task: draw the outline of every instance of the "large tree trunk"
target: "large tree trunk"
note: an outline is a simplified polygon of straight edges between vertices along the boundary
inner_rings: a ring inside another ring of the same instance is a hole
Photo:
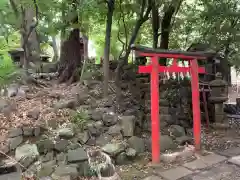
[[[169,44],[169,40],[171,24],[172,18],[175,11],[175,7],[171,5],[170,5],[168,9],[164,14],[163,19],[161,23],[161,33],[160,48],[163,49],[168,49]],[[159,63],[162,65],[166,65],[166,58],[161,58]]]
[[[27,8],[22,5],[21,6],[21,11],[18,10],[17,5],[19,2],[14,0],[10,0],[11,9],[12,8],[16,19],[21,22],[19,28],[21,35],[21,45],[24,51],[24,62],[21,62],[21,65],[24,67],[26,75],[28,75],[28,70],[29,62],[33,59],[33,55],[37,55],[37,53],[33,51],[35,50],[30,48],[31,42],[29,39],[31,36],[33,31],[36,31],[36,28],[38,24],[38,6],[36,0],[33,0],[33,7],[29,8],[30,7]],[[36,19],[36,21],[34,21],[33,17],[37,18]],[[39,43],[38,39],[36,37],[37,42]],[[29,14],[33,15],[32,16],[31,18]],[[32,12],[35,12],[35,14],[32,14]],[[28,20],[31,19],[31,22]],[[40,51],[40,46],[39,49]],[[37,47],[36,50],[38,49]]]
[[[33,29],[29,37],[28,44],[28,46],[30,54],[30,58],[29,60],[33,62],[40,62],[40,52],[41,54],[40,44],[36,29]],[[33,17],[34,18],[36,14],[34,9],[33,7],[29,7],[25,9],[25,17],[24,17],[26,24],[26,29],[30,29],[31,26],[34,21]]]
[[[82,56],[80,39],[79,34],[79,29],[75,29],[70,32],[69,39],[67,40],[62,44],[60,58],[60,62],[58,71],[59,75],[59,83],[66,82],[71,83],[77,81],[79,77],[79,69],[82,65]]]
[[[115,0],[108,0],[107,3],[108,9],[106,25],[106,32],[105,41],[104,58],[103,66],[104,72],[104,97],[107,97],[108,95],[108,90],[109,72],[109,62],[110,48],[111,34],[112,24],[112,20],[114,9]]]
[[[61,48],[60,57],[60,61],[58,70],[59,76],[59,83],[68,82],[69,84],[79,80],[80,72],[80,68],[82,67],[83,55],[82,57],[83,51],[82,53],[83,48],[80,41],[80,32],[79,28],[76,28],[71,31],[68,39],[62,43]],[[78,16],[77,11],[79,2],[76,0],[72,0],[72,9],[74,13],[75,11],[75,15],[70,22],[72,24],[77,24],[78,22]],[[64,11],[62,11],[63,15],[64,17]]]
[[[169,6],[167,10],[164,14],[161,24],[161,34],[160,45],[160,49],[168,49],[169,47],[169,39],[171,30],[173,15],[177,13],[181,5],[183,0],[173,0]],[[161,58],[159,63],[163,65],[166,65],[166,58]]]
[[[153,48],[157,48],[158,46],[159,29],[159,19],[158,6],[156,2],[156,0],[153,0],[152,11],[152,22],[153,38]]]

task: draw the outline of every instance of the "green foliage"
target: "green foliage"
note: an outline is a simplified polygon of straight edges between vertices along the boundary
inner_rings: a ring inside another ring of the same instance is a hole
[[[4,51],[0,51],[0,85],[1,87],[6,85],[12,82],[16,77],[16,73],[15,73],[17,69],[8,53],[9,52]]]
[[[19,35],[16,31],[9,36],[8,37],[8,43],[7,43],[5,38],[0,36],[0,86],[4,86],[16,79],[18,69],[17,68],[13,62],[8,52],[10,49],[15,48],[18,46],[19,40]]]
[[[211,45],[212,49],[223,51],[227,43],[229,43],[231,52],[229,56],[230,61],[236,66],[240,66],[239,52],[240,48],[239,45],[240,37],[239,33],[240,27],[239,23],[240,11],[238,0],[185,0],[181,5],[177,14],[173,18],[171,23],[169,47],[172,49],[179,49],[186,50],[192,43],[203,42]],[[80,27],[82,33],[88,36],[94,43],[96,49],[96,53],[98,58],[104,55],[105,36],[107,5],[105,1],[97,0],[84,0],[78,1],[77,8],[74,9],[72,1],[62,0],[38,0],[37,2],[39,9],[39,24],[37,28],[41,43],[45,44],[50,42],[50,36],[56,36],[61,34],[61,38],[66,38],[70,29],[74,27]],[[129,42],[141,9],[141,1],[131,0],[115,0],[115,8],[113,18],[110,53],[116,60],[123,49],[126,50],[126,47]],[[7,0],[0,0],[0,35],[7,39],[11,34],[19,30],[21,23],[20,18],[15,18],[13,10]],[[148,46],[152,46],[152,23],[150,18],[141,28],[137,36],[136,43]],[[159,6],[160,24],[162,19],[164,11],[172,1],[161,0],[156,2]],[[20,11],[20,6],[33,8],[33,0],[21,0],[17,7]],[[73,24],[71,22],[72,18],[76,15],[78,16],[78,22]],[[234,26],[232,24],[233,20],[237,22]]]
[[[84,130],[86,126],[88,121],[90,118],[86,111],[82,110],[78,110],[72,115],[71,120],[71,122],[76,125],[79,130],[80,128],[80,131],[83,131]]]

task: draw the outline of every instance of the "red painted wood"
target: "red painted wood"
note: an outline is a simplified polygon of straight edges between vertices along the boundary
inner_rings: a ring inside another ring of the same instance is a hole
[[[152,62],[151,81],[151,116],[152,134],[152,162],[154,163],[158,163],[160,160],[160,137],[160,131],[159,124],[160,126],[159,120],[160,122],[159,115],[159,79],[158,62],[158,58],[154,57],[151,58]]]
[[[158,67],[158,71],[161,72],[171,72],[169,73],[175,72],[179,73],[181,72],[186,73],[191,71],[191,67],[176,67],[168,66],[170,67],[162,66],[159,65]],[[138,72],[141,73],[150,73],[152,70],[152,65],[148,65],[146,66],[139,66]],[[201,67],[198,68],[198,73],[205,73],[205,68]]]
[[[152,162],[157,164],[160,160],[160,131],[159,124],[160,126],[159,111],[159,78],[158,73],[161,72],[170,72],[170,73],[174,72],[178,73],[182,72],[185,74],[190,71],[192,78],[191,82],[192,90],[192,97],[194,124],[194,134],[195,146],[198,151],[200,149],[201,133],[200,107],[199,92],[199,84],[198,73],[205,73],[205,68],[201,67],[198,67],[197,59],[205,59],[205,57],[197,57],[189,56],[178,54],[157,54],[145,53],[139,52],[139,55],[144,56],[151,57],[152,64],[147,66],[139,66],[139,73],[151,73],[151,112],[152,134]],[[168,58],[174,58],[173,65],[168,67],[159,65],[157,59],[161,57]],[[185,60],[189,60],[189,67],[178,67],[176,60],[180,58]],[[190,62],[191,59],[191,64]]]
[[[204,57],[198,56],[189,56],[177,54],[158,54],[152,53],[154,54],[150,53],[147,53],[139,52],[139,56],[151,57],[155,57],[168,58],[174,58],[187,60],[198,59],[206,59],[206,57],[202,56]]]
[[[193,116],[193,126],[194,138],[195,146],[196,150],[200,150],[201,138],[201,126],[200,109],[199,91],[199,83],[198,70],[198,66],[197,59],[193,59],[190,64],[191,66],[191,75],[192,79],[191,80],[192,96],[192,100]]]

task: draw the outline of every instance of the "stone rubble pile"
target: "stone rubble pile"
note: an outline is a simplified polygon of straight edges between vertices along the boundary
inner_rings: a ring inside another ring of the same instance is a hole
[[[56,112],[62,109],[67,109],[76,112],[80,108],[87,112],[88,117],[82,128],[73,123],[68,123],[52,126],[49,120],[46,126],[41,125],[32,127],[26,126],[10,129],[8,137],[8,145],[4,153],[14,154],[16,160],[26,168],[24,173],[26,177],[36,176],[45,180],[58,179],[70,179],[79,176],[91,177],[96,175],[96,169],[92,168],[94,163],[97,167],[104,162],[106,162],[106,157],[101,154],[104,153],[111,157],[112,164],[104,165],[109,166],[104,174],[109,174],[113,175],[111,166],[116,165],[124,165],[133,163],[136,157],[141,154],[151,150],[151,138],[149,137],[150,127],[150,116],[148,115],[150,106],[144,102],[144,110],[147,112],[142,112],[142,106],[138,104],[141,99],[137,99],[137,95],[124,94],[118,112],[116,111],[117,107],[114,95],[110,94],[109,98],[105,99],[101,99],[102,90],[100,81],[92,80],[84,80],[84,88],[80,85],[75,85],[71,90],[71,96],[64,95],[60,96],[52,92],[48,95],[55,99],[50,111]],[[191,143],[192,139],[188,135],[185,127],[175,123],[168,107],[168,102],[161,100],[161,125],[161,137],[160,142],[161,152],[168,150],[176,150],[179,145],[184,145],[186,142]],[[37,107],[27,113],[27,116],[33,120],[37,121],[41,112]],[[3,113],[3,109],[10,106],[3,99],[0,103],[0,109]],[[91,151],[101,152],[100,155],[96,152],[94,156],[88,156]],[[128,87],[132,86],[130,81],[121,86]],[[136,91],[136,94],[140,92]],[[11,95],[16,96],[17,94]]]

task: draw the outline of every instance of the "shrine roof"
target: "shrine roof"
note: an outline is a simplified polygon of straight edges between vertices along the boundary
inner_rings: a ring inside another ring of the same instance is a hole
[[[133,45],[135,44],[131,45],[131,49],[139,52],[153,54],[169,54],[180,55],[193,57],[206,58],[211,57],[216,53],[209,52],[197,51],[193,52],[189,52],[177,50],[172,50],[156,49],[147,47],[139,45]]]

